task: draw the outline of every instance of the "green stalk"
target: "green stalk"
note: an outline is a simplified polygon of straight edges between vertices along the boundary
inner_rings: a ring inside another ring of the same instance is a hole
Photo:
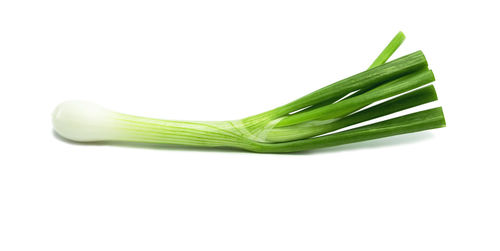
[[[391,41],[384,49],[374,61],[370,66],[369,69],[373,68],[380,65],[384,64],[392,55],[399,47],[403,42],[405,40],[405,36],[401,31],[396,34],[396,35]]]
[[[424,87],[378,104],[352,114],[343,118],[327,123],[319,124],[316,122],[306,123],[288,127],[274,128],[266,135],[266,140],[272,142],[280,142],[297,140],[311,137],[327,133],[366,121],[384,116],[407,109],[438,100],[433,84],[428,86]]]
[[[382,85],[364,94],[352,98],[348,98],[341,101],[306,112],[289,116],[282,119],[276,126],[279,127],[288,126],[308,121],[338,118],[342,117],[362,108],[376,101],[384,99],[416,88],[434,81],[434,76],[431,70],[425,69],[399,78]]]
[[[390,42],[378,56],[370,66],[368,69],[371,69],[385,63],[399,47],[403,42],[405,40],[405,36],[400,30]],[[301,113],[303,112],[312,110],[316,108],[331,104],[337,101],[343,97],[344,96],[336,96],[324,101],[316,104],[306,108],[296,113]],[[360,93],[360,91],[359,91],[354,94],[356,94]],[[364,89],[367,91],[370,89]]]
[[[405,38],[404,34],[401,32],[399,32],[377,58],[372,64],[369,68],[375,67],[386,62],[403,42]],[[370,88],[367,88],[359,90],[351,95],[350,97],[354,97],[362,94],[367,92],[373,88],[374,87]]]
[[[426,130],[444,127],[446,124],[441,106],[439,107],[414,113],[388,120],[365,126],[320,137],[281,143],[262,143],[254,150],[260,152],[275,153],[279,153],[303,151],[352,143],[370,140],[397,135],[416,132]]]
[[[288,114],[291,112],[328,100],[333,97],[344,96],[354,91],[364,88],[369,88],[391,80],[393,80],[411,73],[427,68],[427,62],[424,55],[420,50],[392,61],[344,79],[322,88],[287,104],[266,112],[243,119],[243,122],[249,126],[255,125],[259,126],[272,120]]]

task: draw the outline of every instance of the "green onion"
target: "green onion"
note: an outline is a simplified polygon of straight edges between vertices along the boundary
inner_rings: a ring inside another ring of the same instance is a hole
[[[386,63],[389,58],[401,44],[405,37],[400,31],[367,70],[322,88],[287,104],[259,114],[238,120],[228,121],[178,121],[147,118],[114,112],[93,104],[82,101],[71,101],[60,104],[53,113],[53,121],[55,132],[70,140],[86,142],[101,141],[118,141],[169,144],[211,147],[233,147],[256,152],[296,152],[351,143],[437,128],[446,126],[441,107],[410,114],[360,127],[337,132],[341,129],[420,105],[437,100],[437,96],[433,85],[423,86],[434,81],[434,76],[422,52],[418,51]]]

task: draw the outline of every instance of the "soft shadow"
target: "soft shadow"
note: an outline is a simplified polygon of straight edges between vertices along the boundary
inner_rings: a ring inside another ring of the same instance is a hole
[[[373,148],[388,147],[409,144],[429,140],[435,136],[430,132],[420,132],[418,133],[413,133],[372,140],[325,148],[299,152],[283,153],[265,153],[268,154],[303,155],[331,153],[346,151],[352,151]],[[79,142],[70,140],[63,137],[53,130],[52,132],[54,137],[59,140],[72,145],[93,146],[112,146],[134,148],[142,148],[158,150],[181,151],[210,152],[227,152],[248,153],[252,154],[254,152],[251,152],[236,148],[224,147],[209,147],[187,146],[162,144],[148,143],[126,142],[110,141],[88,142]]]
[[[326,148],[314,150],[306,152],[308,154],[318,154],[339,152],[348,151],[353,151],[365,149],[370,148],[390,147],[409,144],[425,141],[434,138],[433,132],[419,132],[417,133],[412,133],[400,135],[360,142]]]
[[[211,152],[229,152],[252,153],[241,149],[226,147],[213,147],[211,148],[207,147],[189,146],[175,145],[163,144],[147,143],[131,142],[109,141],[83,142],[79,142],[67,139],[58,134],[55,130],[52,130],[52,133],[55,138],[66,143],[74,145],[89,146],[111,146],[133,148],[151,149],[158,150],[181,151]]]

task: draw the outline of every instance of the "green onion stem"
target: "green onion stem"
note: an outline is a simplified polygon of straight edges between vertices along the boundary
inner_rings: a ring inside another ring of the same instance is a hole
[[[393,54],[405,40],[405,36],[400,30],[390,42],[378,56],[370,66],[368,69],[371,69],[380,65],[384,64]],[[316,108],[331,104],[337,101],[344,96],[336,96],[329,99],[308,107],[296,113],[296,114],[315,109]],[[350,96],[358,95],[367,91],[371,89],[367,88],[366,89],[360,90]]]
[[[444,127],[446,124],[441,106],[439,107],[398,117],[373,124],[320,137],[281,143],[261,143],[254,151],[271,153],[272,152],[278,153],[304,151],[319,148],[335,146],[352,143],[376,139],[391,136],[415,132]]]
[[[330,119],[342,117],[347,115],[372,103],[416,88],[434,81],[434,76],[431,70],[425,69],[399,78],[379,86],[368,92],[358,96],[350,98],[306,112],[298,114],[294,114],[284,118],[276,125],[277,127],[288,126],[308,121]]]
[[[384,64],[392,55],[399,47],[403,42],[405,40],[405,36],[400,30],[395,36],[379,55],[370,66],[369,69],[373,68],[380,65]]]
[[[392,61],[376,67],[357,74],[327,86],[311,93],[287,104],[266,112],[243,119],[243,122],[250,126],[256,124],[264,123],[311,105],[325,101],[333,97],[344,96],[354,91],[364,88],[368,88],[379,85],[382,83],[399,78],[408,74],[414,72],[427,68],[427,62],[424,55],[420,50]]]
[[[433,84],[425,87],[415,90],[362,110],[340,119],[318,125],[317,121],[309,123],[305,123],[293,126],[277,128],[273,128],[267,135],[266,140],[272,142],[278,142],[289,141],[307,138],[327,133],[366,121],[384,116],[407,109],[438,100]]]

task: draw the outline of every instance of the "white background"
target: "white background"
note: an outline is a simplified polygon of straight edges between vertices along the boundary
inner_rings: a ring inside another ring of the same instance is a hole
[[[150,1],[16,1],[0,2],[0,109],[1,113],[0,192],[0,250],[379,250],[500,250],[500,176],[498,152],[499,31],[500,17],[493,1]],[[323,86],[366,69],[380,51],[400,29],[408,37],[395,57],[422,49],[437,77],[435,84],[440,101],[424,108],[443,106],[448,128],[303,153],[282,155],[169,147],[138,147],[95,144],[71,144],[55,137],[52,132],[51,112],[58,103],[70,99],[89,100],[124,113],[170,119],[216,120],[241,118],[278,106]]]

